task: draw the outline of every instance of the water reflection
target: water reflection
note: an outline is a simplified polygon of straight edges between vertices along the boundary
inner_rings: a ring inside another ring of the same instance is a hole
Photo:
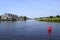
[[[51,40],[51,30],[49,30],[48,33],[48,40]]]
[[[52,30],[48,31],[48,36],[51,36],[51,31]]]

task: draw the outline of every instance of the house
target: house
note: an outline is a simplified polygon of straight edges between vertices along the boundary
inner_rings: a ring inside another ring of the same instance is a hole
[[[1,19],[10,20],[17,20],[18,16],[13,14],[7,13],[3,14],[5,15],[1,15]]]

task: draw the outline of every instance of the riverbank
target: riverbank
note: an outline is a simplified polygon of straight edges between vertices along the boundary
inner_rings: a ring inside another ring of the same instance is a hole
[[[53,22],[60,22],[60,17],[43,17],[41,18],[35,18],[35,20],[42,21]]]
[[[14,14],[8,13],[4,13],[4,15],[0,15],[0,21],[15,21],[24,20],[24,21],[28,19],[26,16],[19,16]]]
[[[27,21],[25,20],[14,20],[4,19],[0,19],[0,21]]]

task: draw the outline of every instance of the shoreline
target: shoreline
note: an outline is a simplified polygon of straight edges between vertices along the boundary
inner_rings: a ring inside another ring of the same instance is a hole
[[[51,22],[60,22],[60,18],[44,18],[46,19],[41,18],[38,18],[34,20],[40,21]]]

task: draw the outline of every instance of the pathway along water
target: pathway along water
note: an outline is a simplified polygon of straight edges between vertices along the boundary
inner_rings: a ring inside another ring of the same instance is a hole
[[[0,21],[0,40],[60,40],[60,23],[48,22],[44,22],[32,20],[29,20],[25,21]],[[52,28],[52,31],[49,31],[47,30],[48,26],[49,24]]]

